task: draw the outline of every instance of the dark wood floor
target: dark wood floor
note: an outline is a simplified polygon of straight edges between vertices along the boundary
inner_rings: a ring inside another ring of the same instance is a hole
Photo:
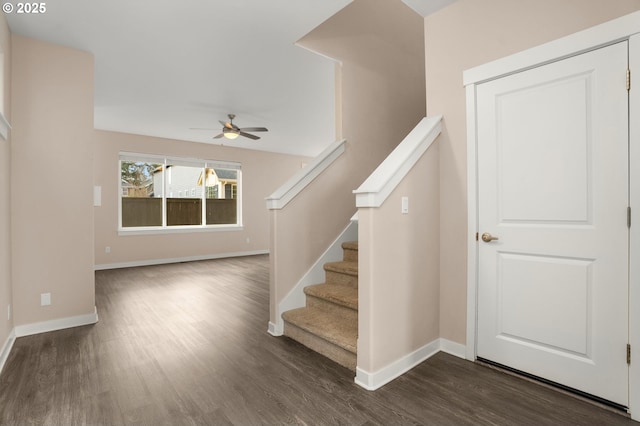
[[[268,336],[268,256],[249,257],[96,272],[96,301],[100,318],[99,324],[17,339],[0,379],[0,425],[225,425],[280,424],[317,425],[615,425],[636,424],[625,417],[536,384],[441,353],[376,392],[365,391],[353,383],[353,373],[290,340]]]

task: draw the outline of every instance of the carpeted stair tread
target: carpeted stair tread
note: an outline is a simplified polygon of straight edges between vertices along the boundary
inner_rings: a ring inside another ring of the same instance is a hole
[[[333,316],[322,310],[314,308],[305,307],[288,311],[283,313],[282,318],[287,322],[305,331],[321,338],[351,353],[355,354],[357,349],[357,321],[353,322],[346,321],[342,318]]]
[[[358,241],[349,241],[351,242],[346,242],[342,243],[342,248],[348,250],[358,250]]]
[[[357,311],[358,307],[358,289],[354,287],[342,286],[344,285],[327,284],[322,284],[307,286],[304,290],[306,295],[329,301],[335,304],[349,308]]]
[[[330,262],[325,264],[324,267],[325,271],[329,271],[354,276],[358,276],[358,262],[350,261],[340,261],[336,262]]]

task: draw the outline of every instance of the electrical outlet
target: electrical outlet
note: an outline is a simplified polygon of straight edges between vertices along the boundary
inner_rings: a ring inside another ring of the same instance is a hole
[[[7,307],[7,319],[10,320],[11,320],[11,304],[8,304]]]
[[[41,306],[46,306],[51,305],[51,293],[42,293],[41,296]]]
[[[105,253],[109,254],[111,251],[111,250],[110,246],[106,246],[105,249]]]

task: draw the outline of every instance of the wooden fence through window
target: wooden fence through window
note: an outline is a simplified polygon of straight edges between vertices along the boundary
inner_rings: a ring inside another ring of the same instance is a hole
[[[122,227],[162,226],[162,198],[152,198],[122,197]],[[167,198],[167,226],[190,225],[202,225],[201,199],[185,198]],[[206,225],[221,224],[237,224],[237,199],[206,199]]]

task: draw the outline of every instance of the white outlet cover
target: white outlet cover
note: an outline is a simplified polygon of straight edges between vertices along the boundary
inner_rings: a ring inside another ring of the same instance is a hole
[[[51,305],[51,293],[42,293],[41,296],[41,306],[46,306]]]

